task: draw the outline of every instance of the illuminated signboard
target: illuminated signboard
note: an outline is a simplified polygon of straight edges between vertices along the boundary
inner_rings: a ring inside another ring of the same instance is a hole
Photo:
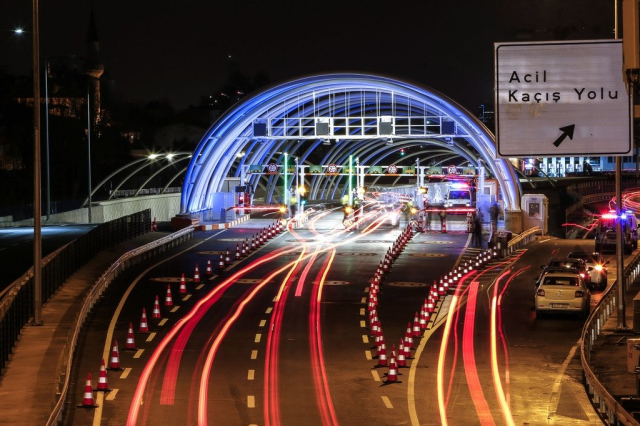
[[[618,40],[603,40],[599,41],[588,41],[513,43],[495,43],[495,79],[497,147],[498,155],[504,157],[587,155],[628,155],[631,151],[630,139],[632,120],[629,98],[622,76],[622,42]]]

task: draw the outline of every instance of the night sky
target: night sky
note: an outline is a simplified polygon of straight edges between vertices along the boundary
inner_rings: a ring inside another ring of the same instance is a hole
[[[241,1],[93,0],[105,71],[115,82],[118,95],[124,99],[140,102],[166,98],[178,109],[199,103],[201,96],[212,95],[226,81],[231,61],[248,77],[265,70],[274,82],[325,71],[357,71],[384,74],[426,85],[451,97],[475,113],[480,103],[493,101],[493,42],[509,41],[613,38],[614,0],[478,0],[332,1]],[[86,37],[92,2],[76,0],[40,0],[41,57],[73,54],[85,57]],[[15,73],[28,74],[31,68],[31,0],[0,0],[0,68]],[[20,26],[29,32],[21,36],[13,35],[13,29]]]

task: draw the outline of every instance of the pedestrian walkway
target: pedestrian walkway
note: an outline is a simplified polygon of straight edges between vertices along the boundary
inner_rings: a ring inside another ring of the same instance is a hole
[[[120,244],[113,248],[103,251],[70,277],[42,309],[43,326],[25,326],[14,349],[13,355],[0,379],[0,399],[2,406],[0,413],[0,425],[26,425],[40,426],[45,424],[54,406],[58,380],[58,374],[61,368],[62,353],[67,337],[86,294],[95,282],[110,265],[125,253],[169,234],[168,232],[152,232]]]

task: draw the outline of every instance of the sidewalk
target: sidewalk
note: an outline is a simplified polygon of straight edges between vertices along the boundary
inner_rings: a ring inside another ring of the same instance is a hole
[[[601,334],[596,341],[591,356],[591,364],[593,372],[608,392],[620,402],[621,397],[638,397],[636,390],[636,375],[627,371],[627,339],[638,338],[640,334],[633,333],[633,299],[640,291],[640,280],[636,280],[625,293],[625,320],[628,331],[619,331],[617,308],[603,326]],[[636,408],[632,410],[627,404],[623,404],[628,411],[639,411]],[[610,273],[610,280],[615,278]]]
[[[42,312],[43,326],[24,326],[4,375],[0,376],[0,399],[2,406],[0,413],[0,425],[44,425],[48,419],[55,402],[55,397],[62,352],[70,329],[86,293],[105,270],[124,253],[168,235],[168,232],[153,232],[120,244],[113,248],[102,252],[71,276],[43,308]]]

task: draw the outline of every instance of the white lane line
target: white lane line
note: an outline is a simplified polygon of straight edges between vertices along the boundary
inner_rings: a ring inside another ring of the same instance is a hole
[[[188,294],[182,298],[182,301],[186,301],[190,299],[191,298],[191,294]]]
[[[255,343],[259,343],[261,339],[261,334],[256,334],[254,341]]]
[[[256,350],[252,350],[251,355],[251,359],[253,360],[257,359],[258,351]]]
[[[248,408],[255,408],[255,398],[253,395],[249,395],[247,399],[247,404]]]
[[[107,395],[105,399],[110,401],[115,400],[117,394],[119,390],[120,389],[112,389]]]
[[[255,374],[255,370],[248,370],[248,375],[247,379],[250,380],[254,380]]]
[[[549,238],[547,239],[538,241],[538,243],[543,243],[547,241],[548,241],[552,240]]]
[[[180,307],[178,306],[174,306],[171,310],[170,312],[173,313],[179,310]]]
[[[147,338],[146,340],[147,342],[151,342],[155,337],[156,336],[156,332],[152,332]]]
[[[266,323],[266,320],[261,320],[259,324],[259,327],[264,327]]]
[[[362,328],[366,328],[366,322],[363,320],[361,320],[360,323],[360,327]]]
[[[269,307],[265,312],[266,314],[270,314],[271,313],[273,308],[271,307]]]
[[[126,379],[132,370],[132,368],[125,368],[123,372],[120,377],[120,379]]]
[[[144,351],[144,349],[139,349],[133,357],[134,358],[140,358],[142,355]]]
[[[392,409],[393,407],[393,406],[390,400],[387,396],[381,396],[383,402],[386,407],[387,408]]]
[[[165,318],[161,320],[158,325],[161,326],[163,326],[168,320],[169,319]]]
[[[378,370],[372,369],[371,372],[373,377],[376,382],[380,382],[381,380],[379,375],[377,371]]]

